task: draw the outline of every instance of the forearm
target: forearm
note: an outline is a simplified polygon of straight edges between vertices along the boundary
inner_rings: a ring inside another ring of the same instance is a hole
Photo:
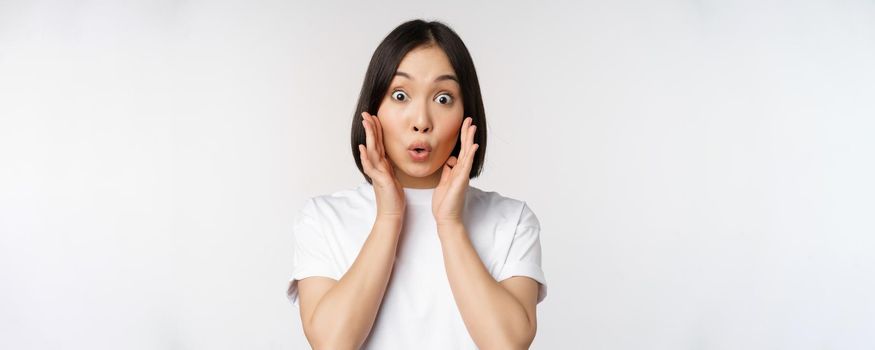
[[[448,279],[457,305],[469,333],[480,349],[502,349],[527,348],[534,337],[534,326],[530,320],[523,305],[489,273],[470,241],[467,231],[462,223],[438,224],[439,232]]]
[[[339,281],[319,301],[310,320],[310,328],[316,330],[315,341],[321,347],[336,349],[358,349],[370,332],[382,301],[394,264],[397,245],[402,224],[402,218],[382,218],[378,217],[375,221],[373,228],[352,265]]]

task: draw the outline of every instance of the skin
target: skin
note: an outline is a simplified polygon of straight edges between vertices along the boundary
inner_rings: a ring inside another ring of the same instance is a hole
[[[427,46],[412,50],[402,59],[377,112],[378,118],[373,119],[379,124],[380,132],[377,136],[385,145],[385,149],[394,166],[394,174],[402,186],[412,188],[435,188],[439,183],[442,169],[457,141],[462,127],[464,111],[460,85],[444,51],[435,46]],[[432,146],[432,151],[425,162],[414,162],[408,154],[408,146],[415,140],[423,140]]]
[[[437,226],[447,275],[455,300],[467,329],[477,346],[482,349],[527,349],[531,343],[537,330],[536,311],[538,283],[529,277],[517,276],[498,282],[489,273],[469,239],[462,217],[473,157],[479,146],[473,142],[476,129],[471,118],[463,118],[461,91],[448,57],[438,46],[430,45],[411,50],[400,63],[386,96],[382,101],[376,115],[362,112],[367,144],[359,146],[363,169],[372,180],[378,209],[375,224],[361,251],[347,273],[338,281],[324,277],[309,277],[299,281],[301,313],[305,334],[314,348],[359,348],[370,332],[389,279],[406,207],[403,188],[434,188],[432,211]],[[426,141],[433,148],[426,161],[416,163],[408,154],[408,146],[415,140]],[[449,156],[458,139],[462,146],[458,157]]]

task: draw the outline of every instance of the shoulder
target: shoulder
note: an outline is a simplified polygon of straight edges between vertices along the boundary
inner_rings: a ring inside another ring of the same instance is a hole
[[[514,221],[520,225],[533,226],[540,226],[538,220],[530,206],[526,201],[505,195],[495,191],[484,190],[473,186],[469,186],[468,197],[468,203],[469,209],[481,215],[497,216],[503,220]]]
[[[316,219],[333,219],[343,215],[367,214],[374,206],[374,195],[369,183],[364,182],[357,185],[326,194],[322,194],[308,197],[300,207],[299,213],[299,217],[307,216]]]

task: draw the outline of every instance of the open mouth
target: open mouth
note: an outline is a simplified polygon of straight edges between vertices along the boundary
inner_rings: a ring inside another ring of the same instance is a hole
[[[408,150],[410,156],[413,161],[419,162],[423,162],[428,160],[430,155],[431,150],[431,145],[424,141],[415,141],[409,145]]]
[[[408,151],[412,160],[418,162],[423,162],[429,159],[430,152],[427,149],[423,148],[413,148]]]

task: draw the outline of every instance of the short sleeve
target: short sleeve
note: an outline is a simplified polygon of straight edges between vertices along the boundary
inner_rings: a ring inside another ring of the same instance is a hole
[[[294,306],[299,307],[298,286],[298,280],[308,277],[317,276],[327,277],[339,280],[342,274],[337,270],[335,258],[328,240],[327,233],[320,224],[314,201],[311,197],[296,216],[293,226],[293,261],[291,277],[288,284],[287,297]]]
[[[515,229],[514,235],[511,241],[507,256],[497,280],[501,281],[514,276],[524,276],[532,278],[539,283],[539,289],[537,302],[539,303],[547,296],[547,285],[544,273],[541,264],[540,223],[532,210],[524,202],[520,218]]]

